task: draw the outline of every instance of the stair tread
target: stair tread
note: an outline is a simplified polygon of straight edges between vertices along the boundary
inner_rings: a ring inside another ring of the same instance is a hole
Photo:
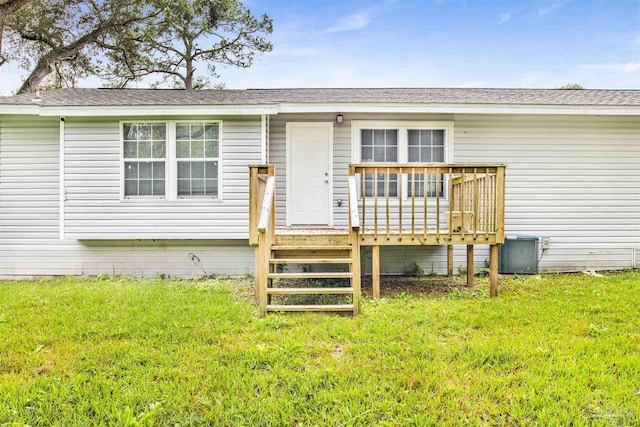
[[[267,311],[354,311],[354,304],[338,304],[336,305],[267,305]]]
[[[267,294],[274,295],[285,295],[308,294],[353,294],[354,290],[352,287],[336,287],[324,288],[319,287],[315,288],[267,288]]]
[[[311,278],[309,279],[318,278],[316,279],[325,278],[349,278],[353,277],[353,273],[349,272],[312,272],[308,273],[268,273],[267,277],[271,279],[278,278]]]
[[[273,264],[336,264],[349,264],[352,262],[352,258],[274,258],[269,261]]]

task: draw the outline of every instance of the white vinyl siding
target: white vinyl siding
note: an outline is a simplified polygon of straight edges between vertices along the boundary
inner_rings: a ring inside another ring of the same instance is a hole
[[[506,174],[506,233],[550,237],[550,248],[542,255],[540,266],[542,271],[569,271],[589,269],[626,268],[631,266],[634,248],[640,255],[640,118],[630,116],[600,116],[470,115],[344,114],[344,124],[334,126],[334,225],[347,227],[347,181],[348,165],[351,161],[351,120],[380,121],[455,121],[454,149],[456,162],[508,163]],[[446,251],[444,247],[391,247],[381,249],[382,272],[390,274],[400,274],[415,261],[426,272],[446,273]],[[287,114],[271,118],[270,146],[269,159],[276,165],[277,185],[276,211],[279,226],[284,226],[285,193],[284,188],[284,123],[297,120],[307,122],[333,120],[336,114]],[[488,246],[476,246],[476,264],[483,268],[488,258]],[[465,246],[455,247],[455,268],[465,266]],[[391,221],[397,221],[397,212],[391,208]],[[410,221],[408,211],[403,211],[403,220]],[[369,271],[369,267],[365,258],[363,271]],[[440,208],[448,209],[445,201]],[[336,204],[342,199],[342,207]]]
[[[246,240],[98,240],[89,241],[60,240],[59,235],[59,158],[59,119],[27,116],[0,116],[0,277],[26,277],[30,276],[120,274],[135,276],[154,276],[161,274],[183,277],[200,277],[206,274],[244,275],[253,271],[253,250]],[[104,183],[93,181],[81,192],[76,192],[79,187],[73,187],[74,194],[93,194],[94,200],[105,194],[118,198],[119,179],[116,173],[112,179]],[[72,149],[67,149],[67,157],[71,156],[71,161],[89,161],[94,154],[83,153],[79,144]],[[100,153],[119,160],[118,143],[101,148]],[[102,130],[87,127],[84,132],[91,135],[93,139],[106,138]],[[118,127],[116,120],[115,133],[117,141]]]
[[[223,183],[217,200],[210,197],[161,199],[139,198],[121,199],[120,134],[120,119],[98,118],[67,118],[65,126],[65,184],[66,190],[65,213],[65,237],[69,239],[91,240],[100,239],[246,239],[248,235],[248,164],[261,162],[261,125],[259,116],[249,117],[224,117],[224,124],[221,128],[222,150],[219,154],[219,173]],[[167,151],[168,163],[173,164],[172,144],[173,138],[168,136]],[[188,122],[211,122],[217,118],[195,117]],[[168,189],[166,194],[176,194],[175,180],[167,179],[167,186],[173,186],[173,190]],[[169,117],[155,120],[180,123],[180,118]],[[145,122],[134,118],[121,118],[127,122]],[[174,171],[168,176],[177,176]]]

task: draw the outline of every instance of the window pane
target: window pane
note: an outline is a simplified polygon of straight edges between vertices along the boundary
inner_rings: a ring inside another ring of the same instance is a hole
[[[179,179],[178,182],[178,195],[181,196],[190,195],[190,180],[186,179]]]
[[[138,177],[138,163],[136,162],[125,162],[125,179],[137,179]]]
[[[165,141],[166,139],[166,126],[163,122],[163,124],[154,124],[153,127],[153,139],[157,141]]]
[[[190,139],[189,132],[189,124],[179,123],[177,124],[176,125],[176,138],[179,142],[184,140],[188,141]]]
[[[191,145],[191,157],[194,158],[203,158],[204,156],[204,142],[200,140],[192,140]]]
[[[204,140],[204,126],[201,124],[191,124],[191,129],[190,134],[192,139]]]
[[[191,195],[204,195],[204,179],[195,179],[191,181]]]
[[[205,182],[205,194],[211,196],[217,197],[218,193],[218,183],[217,179],[207,179]]]
[[[443,147],[441,148],[434,148],[433,151],[433,161],[436,162],[444,162],[444,149]]]
[[[191,165],[190,162],[186,162],[182,161],[178,163],[178,179],[190,179],[191,175],[190,169]]]
[[[123,156],[125,158],[136,158],[137,156],[137,145],[136,141],[124,141],[124,145]]]
[[[138,158],[151,158],[151,142],[149,141],[139,141],[138,144]]]
[[[210,140],[218,140],[219,138],[219,127],[217,123],[213,124],[209,124],[205,125],[205,139]]]
[[[125,183],[125,196],[133,196],[138,195],[137,190],[137,180],[126,180]]]
[[[191,162],[191,178],[193,179],[197,178],[204,179],[204,162]]]
[[[373,160],[373,148],[369,146],[363,146],[362,148],[361,157],[361,161],[366,162],[372,162]]]
[[[128,140],[136,140],[137,138],[137,126],[134,124],[124,124],[123,127],[123,139]]]
[[[210,158],[217,158],[218,156],[218,145],[217,141],[206,141],[205,144],[205,157]]]
[[[179,158],[189,158],[190,144],[188,140],[186,141],[177,141],[176,144],[176,156]]]
[[[408,151],[408,161],[411,162],[420,162],[420,151],[419,147],[409,146]]]
[[[154,162],[153,165],[153,178],[157,180],[160,179],[164,180],[165,176],[165,166],[164,162]]]
[[[137,136],[138,140],[146,140],[150,141],[152,139],[151,136],[151,125],[147,124],[138,124],[137,127]]]
[[[373,160],[376,162],[385,162],[386,160],[386,151],[384,146],[380,147],[376,146],[374,149],[374,153]]]
[[[152,157],[155,158],[163,158],[165,157],[166,149],[166,143],[163,141],[154,141],[152,144]]]
[[[150,180],[141,180],[143,179],[139,180],[139,195],[152,195],[152,181]]]
[[[444,130],[433,130],[432,133],[432,142],[434,146],[439,145],[444,145]]]
[[[398,151],[396,146],[391,146],[393,147],[387,147],[386,150],[386,156],[385,161],[390,162],[397,162],[397,151]]]
[[[408,143],[410,147],[419,145],[419,131],[417,130],[408,130]]]
[[[217,179],[218,175],[218,162],[213,161],[215,162],[206,162],[205,169],[205,177],[208,179],[213,179],[211,178]]]
[[[362,145],[372,145],[373,143],[373,130],[364,129],[362,130],[361,131],[361,141]]]
[[[387,145],[391,145],[397,147],[397,130],[393,129],[394,130],[385,130],[386,142]]]
[[[165,181],[163,180],[153,180],[153,195],[160,196],[164,195],[165,191]]]
[[[151,179],[152,177],[152,164],[147,162],[141,162],[138,164],[139,172],[139,178],[142,179]]]

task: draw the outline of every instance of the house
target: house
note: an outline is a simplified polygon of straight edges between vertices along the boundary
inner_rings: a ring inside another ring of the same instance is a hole
[[[273,185],[275,204],[269,218],[279,235],[346,235],[352,220],[360,222],[358,268],[369,275],[373,262],[382,274],[400,274],[417,264],[424,272],[441,274],[465,265],[471,245],[472,266],[483,267],[490,257],[490,248],[512,234],[546,237],[538,259],[541,272],[635,268],[640,247],[640,90],[439,89],[271,89],[225,90],[64,89],[0,98],[0,277],[103,274],[199,276],[207,274],[242,275],[255,272],[256,252],[248,243],[258,245],[257,226],[267,184]],[[250,231],[250,164],[254,166],[253,217]]]

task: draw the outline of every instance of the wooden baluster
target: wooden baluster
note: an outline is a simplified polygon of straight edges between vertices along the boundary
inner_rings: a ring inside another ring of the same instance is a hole
[[[474,240],[478,239],[477,238],[477,234],[479,221],[479,206],[478,187],[477,172],[477,168],[473,168],[473,196],[472,200],[474,216],[473,221]]]
[[[390,173],[390,169],[387,167],[386,171],[385,188],[386,206],[385,204],[386,212],[386,234],[387,240],[390,240],[390,210],[389,203]]]
[[[485,239],[488,240],[488,232],[489,226],[488,219],[489,211],[488,184],[489,174],[489,170],[487,167],[485,171],[484,184],[484,197],[485,201],[484,205],[484,221],[485,235]]]
[[[403,181],[402,172],[403,172],[401,167],[399,168],[399,172],[397,175],[397,179],[399,186],[398,192],[399,206],[399,240],[402,240],[403,225],[402,220],[402,209],[403,191],[403,187],[402,185]]]
[[[374,239],[377,240],[378,236],[378,169],[374,167]]]
[[[465,206],[465,194],[466,190],[465,179],[465,169],[463,168],[461,172],[460,199],[461,230],[460,231],[462,235],[461,239],[464,240],[465,228],[465,221],[464,219],[466,207]]]
[[[415,167],[411,167],[411,175],[412,179],[411,184],[411,191],[412,195],[411,200],[411,213],[412,211],[411,220],[411,239],[415,241]]]
[[[366,231],[366,223],[365,219],[366,207],[366,170],[363,169],[361,173],[361,182],[362,204],[362,216],[361,233],[364,240],[364,234]]]
[[[436,239],[439,243],[440,235],[440,185],[441,187],[440,181],[441,177],[440,176],[440,168],[436,168]]]
[[[454,198],[453,191],[453,170],[450,166],[448,173],[449,181],[449,225],[448,229],[449,237],[449,243],[452,239],[453,221]]]
[[[428,205],[427,207],[428,194],[427,181],[428,171],[426,167],[423,170],[423,224],[424,242],[427,238],[427,211]]]

